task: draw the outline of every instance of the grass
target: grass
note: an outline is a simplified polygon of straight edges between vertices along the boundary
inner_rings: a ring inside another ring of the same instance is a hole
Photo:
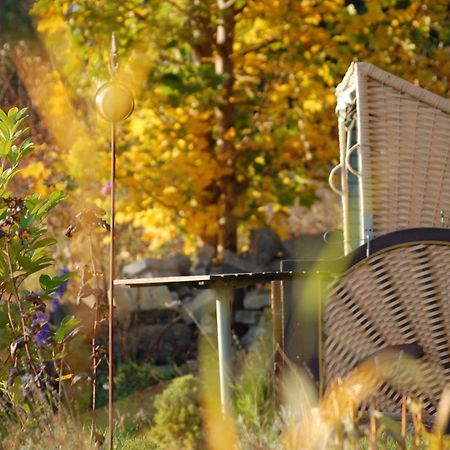
[[[284,376],[284,402],[278,413],[274,412],[270,388],[270,365],[265,367],[263,355],[271,355],[264,350],[267,343],[260,342],[247,354],[245,363],[240,369],[240,378],[235,380],[235,415],[222,418],[219,401],[213,401],[217,396],[215,392],[207,389],[218,381],[214,367],[215,355],[211,353],[208,368],[213,369],[209,374],[203,368],[198,379],[200,388],[199,397],[200,409],[186,407],[188,400],[194,405],[192,391],[185,389],[173,390],[180,378],[148,387],[115,402],[115,446],[116,450],[159,449],[186,449],[178,444],[193,431],[188,427],[179,425],[192,423],[201,428],[190,448],[206,448],[214,450],[289,450],[342,449],[355,450],[370,449],[368,424],[357,417],[356,407],[372,395],[383,380],[389,380],[398,375],[399,370],[409,370],[410,362],[403,358],[401,367],[396,363],[394,369],[392,354],[385,357],[379,355],[376,360],[368,360],[339,382],[330,388],[321,399],[317,398],[316,389],[307,376],[292,371],[291,377]],[[8,435],[0,445],[0,449],[29,450],[56,449],[79,450],[95,448],[90,441],[90,413],[83,414],[77,422],[65,416],[52,413],[41,419],[41,423],[11,429]],[[445,429],[450,409],[450,388],[444,392],[433,432],[427,432],[421,422],[421,406],[418,400],[409,402],[410,412],[415,421],[415,427],[421,438],[421,446],[414,446],[412,433],[402,445],[399,423],[374,412],[377,423],[377,449],[419,449],[442,450],[450,449],[450,441],[441,438],[440,432]],[[107,407],[98,410],[96,420],[99,433],[105,437],[107,426]],[[172,390],[166,405],[166,413],[158,416],[157,409],[163,406],[155,399],[170,386]],[[159,439],[159,445],[154,442],[169,430],[174,430],[174,440]],[[157,437],[150,429],[156,425],[161,429]],[[181,412],[185,406],[188,419]]]

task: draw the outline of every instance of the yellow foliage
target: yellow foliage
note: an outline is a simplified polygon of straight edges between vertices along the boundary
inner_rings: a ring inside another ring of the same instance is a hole
[[[117,165],[118,189],[118,222],[130,222],[141,229],[152,249],[181,233],[191,238],[186,241],[191,245],[196,235],[214,241],[219,229],[218,220],[223,214],[223,198],[235,191],[234,210],[242,229],[269,221],[282,228],[287,205],[298,197],[310,195],[311,190],[305,182],[306,177],[325,178],[330,160],[338,154],[334,89],[353,59],[367,60],[410,80],[418,79],[428,88],[442,94],[448,93],[450,66],[446,8],[443,2],[412,0],[400,8],[392,2],[365,0],[366,12],[342,0],[248,1],[246,7],[235,16],[235,28],[230,32],[232,73],[226,73],[222,80],[215,72],[216,1],[206,0],[201,2],[205,7],[199,12],[195,2],[84,1],[82,8],[74,12],[70,0],[37,0],[34,7],[38,30],[54,64],[53,70],[38,70],[32,67],[23,71],[28,90],[60,150],[59,163],[75,180],[81,190],[88,189],[90,197],[98,194],[108,171],[108,147],[109,125],[99,121],[93,109],[93,98],[98,84],[109,77],[107,72],[109,33],[112,27],[117,30],[120,49],[120,79],[131,87],[136,98],[136,109],[130,119],[118,128],[119,141]],[[220,116],[231,110],[229,120],[221,130]],[[209,24],[208,32],[198,27],[199,23]],[[43,179],[49,175],[38,167]],[[226,92],[228,80],[232,83],[230,92]]]
[[[256,157],[254,161],[255,161],[256,164],[260,165],[264,165],[266,163],[265,159],[263,155],[259,155],[261,156]]]
[[[51,173],[51,169],[45,167],[43,161],[39,161],[28,165],[21,170],[22,177],[31,177],[35,179],[35,181],[41,181],[46,179]]]

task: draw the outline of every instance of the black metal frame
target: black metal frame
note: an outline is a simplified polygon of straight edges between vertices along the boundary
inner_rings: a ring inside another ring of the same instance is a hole
[[[321,271],[316,273],[327,276],[319,279],[317,298],[313,316],[309,316],[306,320],[298,313],[298,309],[301,305],[302,299],[293,298],[293,281],[283,282],[282,305],[283,314],[282,323],[283,336],[280,341],[283,346],[281,350],[290,361],[297,365],[306,367],[315,381],[323,388],[323,376],[322,345],[323,341],[322,314],[324,304],[323,291],[324,283],[337,276],[344,276],[348,270],[377,253],[405,245],[409,245],[417,243],[430,243],[446,245],[450,244],[450,228],[430,228],[405,229],[386,234],[373,239],[341,258],[330,260],[304,260],[298,259],[282,260],[280,269],[282,273],[307,271],[314,274],[314,267],[320,266]],[[301,348],[297,345],[302,341]]]
[[[450,229],[446,228],[431,228],[414,228],[395,231],[375,238],[356,249],[344,257],[333,260],[313,260],[291,259],[281,261],[281,272],[296,272],[308,270],[320,263],[320,273],[336,275],[340,271],[336,271],[336,267],[343,267],[347,270],[372,255],[390,248],[417,243],[450,243]]]

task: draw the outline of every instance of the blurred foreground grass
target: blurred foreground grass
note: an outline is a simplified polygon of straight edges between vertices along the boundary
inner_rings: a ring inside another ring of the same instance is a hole
[[[347,376],[328,388],[323,397],[319,399],[316,387],[305,373],[293,369],[283,377],[283,402],[275,411],[271,378],[270,352],[265,351],[270,340],[263,338],[250,350],[238,372],[234,389],[234,414],[223,418],[217,394],[217,358],[211,347],[204,347],[201,354],[201,368],[197,375],[185,375],[138,391],[115,403],[115,448],[126,450],[149,449],[186,450],[204,449],[219,450],[298,450],[419,449],[442,450],[450,449],[450,440],[444,434],[448,422],[450,406],[450,388],[444,391],[433,426],[427,428],[422,421],[422,406],[418,399],[411,397],[409,404],[409,420],[406,436],[402,431],[400,423],[373,409],[364,416],[357,407],[363,402],[367,402],[383,382],[397,383],[405,379],[401,375],[403,371],[417,373],[417,362],[390,352],[384,352],[365,361]],[[107,433],[107,408],[99,408],[97,412],[96,444],[90,440],[90,414],[84,414],[76,421],[62,413],[42,418],[33,430],[16,428],[4,439],[1,448],[22,450],[53,449],[85,449],[104,448],[104,437]],[[406,393],[409,386],[403,386]]]

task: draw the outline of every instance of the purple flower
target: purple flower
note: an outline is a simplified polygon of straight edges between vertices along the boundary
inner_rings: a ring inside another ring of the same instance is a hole
[[[107,181],[102,188],[101,193],[104,196],[108,196],[111,192],[111,182],[109,181]]]
[[[67,279],[61,283],[55,290],[53,293],[60,299],[62,299],[67,288],[67,287],[69,280]],[[61,269],[58,275],[61,276],[70,273],[70,271],[68,269],[64,268],[62,269]]]
[[[50,311],[54,313],[55,312],[61,307],[61,304],[59,300],[53,300],[50,307]]]
[[[34,339],[36,344],[36,346],[41,348],[46,346],[50,337],[50,331],[48,322],[47,322],[41,326],[38,332],[34,335]]]
[[[34,333],[34,339],[37,347],[44,347],[47,343],[50,337],[50,333],[49,322],[47,317],[43,311],[37,311],[34,316],[32,323],[38,331]]]
[[[44,312],[39,310],[39,311],[36,312],[34,317],[33,320],[33,325],[37,325],[41,326],[43,324],[48,323],[48,319]]]

